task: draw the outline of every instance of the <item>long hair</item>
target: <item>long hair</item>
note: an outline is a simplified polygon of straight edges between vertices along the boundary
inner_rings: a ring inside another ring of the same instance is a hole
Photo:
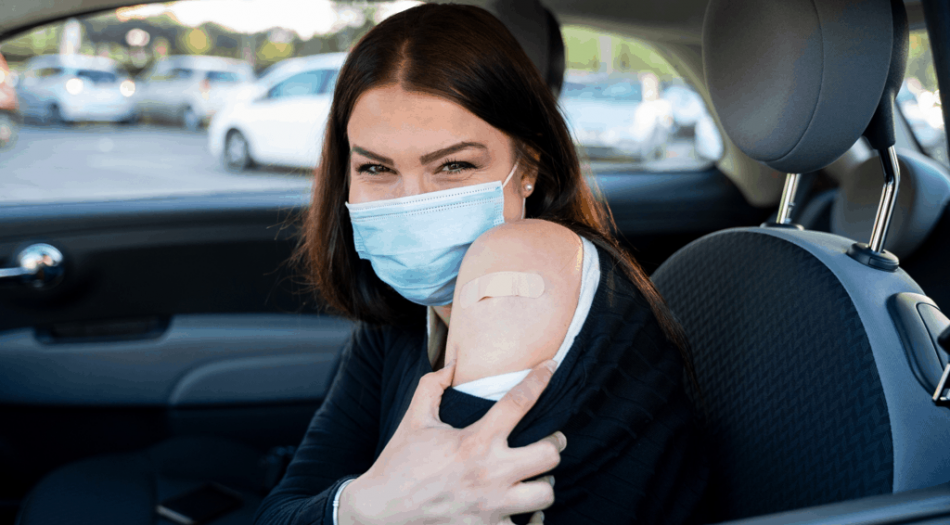
[[[354,46],[338,77],[324,139],[321,164],[316,171],[312,203],[305,218],[297,257],[312,285],[328,306],[351,318],[376,324],[411,324],[425,319],[420,307],[405,300],[375,275],[369,262],[359,259],[354,246],[352,228],[347,209],[349,146],[346,128],[358,96],[375,87],[397,84],[404,89],[438,96],[456,103],[510,137],[526,171],[537,171],[535,190],[526,200],[526,217],[559,223],[607,250],[646,299],[666,336],[680,349],[691,380],[693,376],[685,334],[646,274],[615,238],[613,219],[605,203],[596,199],[582,172],[572,139],[554,97],[542,77],[513,36],[498,19],[478,6],[424,4],[394,15],[373,28]]]

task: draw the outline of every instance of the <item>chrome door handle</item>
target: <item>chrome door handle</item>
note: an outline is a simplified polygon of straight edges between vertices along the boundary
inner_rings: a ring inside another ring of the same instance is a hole
[[[15,283],[27,285],[37,288],[50,288],[60,282],[63,276],[63,256],[59,250],[49,244],[39,243],[28,246],[19,252],[14,258],[19,266],[10,268],[0,268],[0,283]]]

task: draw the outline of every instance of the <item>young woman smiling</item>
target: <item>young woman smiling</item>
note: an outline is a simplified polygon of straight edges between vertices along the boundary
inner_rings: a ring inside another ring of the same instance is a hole
[[[685,337],[647,277],[612,235],[607,207],[592,196],[556,101],[514,37],[489,12],[470,6],[429,4],[411,8],[384,21],[358,42],[340,73],[299,255],[323,300],[335,310],[359,321],[333,384],[279,486],[263,501],[257,524],[506,523],[542,520],[546,523],[684,523],[696,519],[707,471],[683,382],[689,371]],[[489,293],[465,289],[482,278],[532,281]]]

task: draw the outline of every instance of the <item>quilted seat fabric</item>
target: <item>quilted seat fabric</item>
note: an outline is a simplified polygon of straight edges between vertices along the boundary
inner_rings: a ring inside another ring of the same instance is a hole
[[[894,459],[891,429],[884,393],[867,335],[850,296],[832,271],[806,250],[790,242],[751,230],[728,230],[696,240],[673,256],[652,277],[687,333],[692,346],[698,380],[707,411],[711,465],[709,511],[714,522],[892,492]]]

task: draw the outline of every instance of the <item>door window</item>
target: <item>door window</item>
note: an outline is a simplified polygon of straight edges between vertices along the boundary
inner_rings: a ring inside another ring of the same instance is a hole
[[[583,26],[566,26],[562,28],[566,51],[567,68],[559,102],[580,154],[589,164],[593,171],[622,169],[638,171],[690,171],[704,169],[720,158],[724,150],[719,131],[701,95],[648,43],[634,38]]]
[[[268,98],[273,99],[298,97],[316,94],[320,92],[326,79],[327,72],[323,70],[316,70],[296,74],[274,86],[268,93]]]
[[[942,109],[940,93],[937,84],[929,38],[926,30],[915,30],[910,33],[908,62],[903,84],[897,96],[898,106],[923,152],[946,166],[950,166],[947,153],[947,141]]]

